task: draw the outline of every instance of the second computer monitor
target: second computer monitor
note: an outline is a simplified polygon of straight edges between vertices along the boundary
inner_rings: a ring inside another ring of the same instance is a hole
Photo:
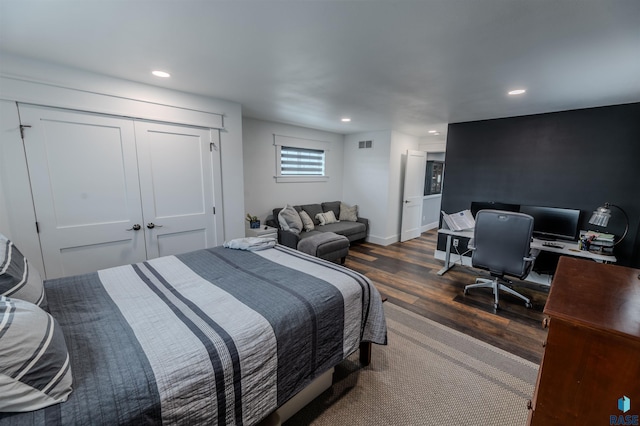
[[[533,236],[542,239],[554,240],[558,239],[563,240],[576,240],[579,222],[580,210],[550,207],[532,206],[523,206],[520,207],[520,212],[530,215],[534,218],[534,225]]]

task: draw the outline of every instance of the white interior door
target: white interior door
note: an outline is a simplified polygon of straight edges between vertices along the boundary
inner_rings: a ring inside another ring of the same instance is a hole
[[[21,123],[32,127],[25,129],[24,140],[46,276],[52,278],[83,273],[118,265],[143,261],[146,257],[144,231],[134,225],[142,225],[141,204],[135,146],[134,128],[132,120],[24,105],[19,106]]]
[[[401,231],[401,241],[406,241],[417,237],[421,235],[422,212],[426,163],[426,152],[420,151],[408,150],[405,171]]]
[[[214,214],[217,195],[220,200],[221,190],[218,132],[206,129],[136,121],[135,126],[145,231],[147,243],[147,254],[149,258],[181,253],[222,244],[222,231],[221,208]]]

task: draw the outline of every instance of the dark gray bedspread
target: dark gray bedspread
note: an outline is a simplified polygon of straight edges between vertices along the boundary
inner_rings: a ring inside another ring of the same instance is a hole
[[[176,424],[255,424],[323,373],[357,349],[361,341],[386,344],[386,326],[378,292],[365,277],[347,269],[281,246],[272,249],[254,252],[217,248],[155,259],[144,263],[113,268],[91,274],[47,281],[46,289],[50,312],[62,326],[70,353],[74,382],[74,391],[67,402],[29,413],[0,414],[0,425],[47,424],[55,425]]]

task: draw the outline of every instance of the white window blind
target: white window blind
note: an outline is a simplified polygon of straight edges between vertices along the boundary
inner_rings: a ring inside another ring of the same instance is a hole
[[[276,148],[276,173],[275,178],[277,182],[319,182],[328,180],[326,173],[326,153],[328,152],[329,142],[318,141],[274,134],[274,145]]]
[[[288,176],[295,175],[302,176],[324,176],[325,154],[323,150],[317,150],[283,146],[281,148],[281,176]]]

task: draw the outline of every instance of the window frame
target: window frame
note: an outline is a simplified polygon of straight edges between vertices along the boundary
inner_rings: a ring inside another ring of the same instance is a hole
[[[287,136],[274,134],[274,141],[276,160],[276,171],[274,177],[277,183],[298,182],[298,183],[311,182],[325,182],[329,180],[327,173],[327,163],[329,148],[329,142]],[[322,151],[324,155],[323,171],[324,175],[293,175],[289,174],[285,175],[282,174],[282,155],[281,151],[283,147]]]

